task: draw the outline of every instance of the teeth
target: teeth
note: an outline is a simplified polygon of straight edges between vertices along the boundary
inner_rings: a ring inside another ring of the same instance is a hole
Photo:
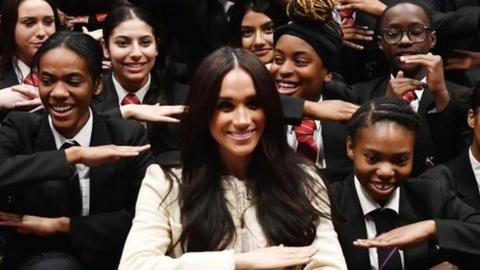
[[[281,82],[277,82],[277,85],[282,88],[293,88],[291,89],[298,87],[298,84],[293,83]]]
[[[254,132],[254,130],[249,130],[251,131],[243,132],[229,132],[228,134],[234,138],[240,140],[249,138]]]
[[[140,63],[135,63],[137,64],[127,64],[128,67],[137,68],[141,67],[144,65]]]
[[[383,190],[387,190],[393,188],[394,186],[393,184],[381,183],[375,182],[377,183],[371,183],[378,189]]]
[[[52,107],[53,110],[57,112],[65,112],[71,109],[73,107],[69,105],[65,105],[63,106],[56,106]]]

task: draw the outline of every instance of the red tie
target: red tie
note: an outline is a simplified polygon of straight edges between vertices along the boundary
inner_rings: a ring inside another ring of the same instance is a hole
[[[353,26],[355,23],[355,19],[354,21],[353,15],[355,11],[354,9],[344,9],[339,11],[341,19],[341,24],[345,26]]]
[[[316,162],[319,150],[317,145],[313,136],[314,132],[316,129],[316,125],[314,120],[308,119],[303,119],[299,126],[294,127],[294,131],[298,142],[297,148],[297,152],[303,155],[307,158],[314,162]]]
[[[38,86],[39,82],[39,80],[38,73],[34,71],[31,71],[23,81],[24,84],[32,85],[34,86]]]
[[[409,105],[413,100],[417,99],[417,96],[414,91],[409,91],[405,93],[404,93],[402,97],[403,100],[406,101]]]
[[[137,96],[135,94],[129,93],[123,99],[121,103],[121,105],[135,104],[139,104],[141,103]]]

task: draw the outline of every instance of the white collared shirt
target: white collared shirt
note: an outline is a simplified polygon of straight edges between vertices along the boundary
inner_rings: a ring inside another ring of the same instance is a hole
[[[371,198],[367,191],[363,188],[355,174],[354,179],[354,183],[355,187],[363,214],[366,228],[367,236],[368,239],[374,238],[377,235],[375,223],[373,217],[368,214],[377,209],[382,208],[377,202]],[[399,213],[400,189],[397,187],[385,204],[383,208],[388,208],[394,211],[398,214]],[[372,270],[379,270],[377,248],[369,248],[369,257]],[[403,251],[399,250],[402,266],[404,269],[404,260]]]
[[[19,59],[15,57],[13,61],[15,61],[16,65],[18,68],[19,69],[14,69],[15,71],[16,76],[19,83],[23,83],[23,82],[25,79],[30,73],[31,72],[31,68],[29,66]]]
[[[121,86],[121,85],[116,79],[113,73],[112,74],[113,84],[116,92],[117,94],[119,105],[120,107],[122,101],[125,97],[126,95],[131,93]],[[133,93],[140,101],[142,104],[149,87],[150,89],[151,79],[151,75],[149,74],[147,81],[144,86],[137,91]]]
[[[472,169],[476,180],[478,189],[480,194],[480,163],[473,155],[472,150],[470,145],[469,152],[469,158]]]
[[[90,114],[89,118],[86,123],[74,137],[67,139],[57,131],[53,124],[50,116],[48,117],[50,128],[54,137],[56,148],[59,150],[66,141],[73,141],[77,142],[80,146],[85,147],[89,147],[91,140],[93,125],[93,118],[91,109],[89,109]],[[89,215],[90,203],[90,188],[89,167],[83,164],[77,163],[75,166],[78,172],[80,183],[80,189],[82,201],[82,206],[81,215],[84,216]]]
[[[315,119],[316,129],[314,132],[313,137],[319,149],[317,157],[315,162],[319,168],[323,169],[326,168],[327,164],[326,165],[324,146],[322,134],[322,128],[321,121]],[[287,141],[291,148],[295,150],[296,151],[298,144],[297,138],[295,132],[293,128],[293,126],[289,125],[287,127]],[[320,103],[323,99],[321,96],[319,101]]]
[[[424,88],[419,89],[421,90],[416,90],[414,91],[417,97],[416,99],[410,102],[410,104],[409,104],[413,111],[416,113],[418,112],[420,101],[422,97],[424,90]],[[423,77],[420,81],[426,85],[426,77]],[[392,73],[391,75],[391,79],[394,79],[395,77]]]

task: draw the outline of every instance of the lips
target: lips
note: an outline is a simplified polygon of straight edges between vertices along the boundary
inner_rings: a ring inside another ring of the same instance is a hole
[[[261,57],[266,55],[273,50],[270,48],[263,48],[261,49],[255,49],[254,52],[258,57]]]
[[[136,73],[143,71],[143,67],[144,67],[146,63],[142,63],[138,62],[139,63],[135,62],[137,63],[125,63],[124,65],[129,72]]]
[[[37,43],[32,43],[32,46],[38,49],[39,48],[43,45],[44,42],[35,42]]]
[[[282,94],[291,95],[297,91],[299,89],[300,85],[299,83],[286,81],[278,81],[278,80],[276,81],[277,91]]]
[[[59,105],[50,105],[50,110],[52,114],[55,118],[63,118],[65,117],[71,112],[74,107],[74,106],[66,104],[61,104]]]
[[[227,131],[228,136],[233,139],[237,141],[245,141],[249,139],[256,133],[256,129],[249,129],[251,130],[239,131]]]

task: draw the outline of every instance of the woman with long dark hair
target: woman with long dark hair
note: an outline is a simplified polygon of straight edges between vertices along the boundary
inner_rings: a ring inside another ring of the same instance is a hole
[[[182,169],[163,169],[157,165],[150,165],[138,199],[136,214],[122,257],[119,269],[153,269],[157,267],[164,269],[253,269],[288,267],[306,265],[306,269],[347,269],[330,217],[330,205],[325,185],[313,164],[297,156],[289,147],[286,141],[279,97],[272,78],[255,55],[242,49],[234,49],[227,47],[215,51],[202,62],[194,78],[188,101],[189,110],[183,121]]]

